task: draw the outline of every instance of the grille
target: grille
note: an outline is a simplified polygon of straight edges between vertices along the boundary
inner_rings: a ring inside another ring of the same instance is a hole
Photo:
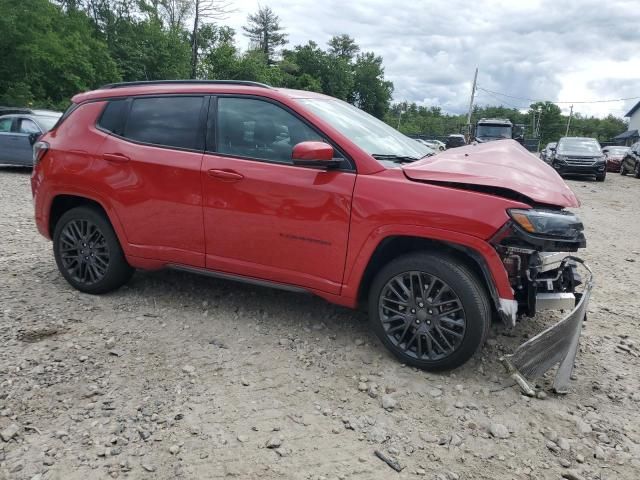
[[[566,161],[567,164],[573,166],[590,166],[594,164],[596,159],[592,158],[572,157],[568,157]]]

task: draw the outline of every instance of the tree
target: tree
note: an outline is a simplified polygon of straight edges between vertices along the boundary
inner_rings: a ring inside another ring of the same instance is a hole
[[[193,22],[191,32],[191,73],[190,78],[196,78],[199,57],[198,56],[198,35],[201,25],[207,21],[225,19],[230,11],[230,3],[224,0],[191,0],[191,11],[193,15]]]
[[[263,52],[269,64],[274,63],[274,58],[277,48],[283,46],[287,43],[286,39],[287,35],[283,33],[279,21],[279,17],[268,7],[260,7],[256,14],[250,14],[247,19],[248,25],[243,27],[245,34],[252,43],[253,47]]]
[[[360,50],[359,46],[355,42],[353,38],[346,34],[343,34],[334,36],[328,41],[329,49],[329,54],[347,61],[347,62],[351,63],[356,55]]]
[[[354,105],[371,114],[379,118],[383,118],[389,106],[393,89],[393,83],[384,80],[384,69],[382,66],[382,57],[376,55],[372,52],[365,52],[357,56],[354,67],[354,90],[351,99]]]

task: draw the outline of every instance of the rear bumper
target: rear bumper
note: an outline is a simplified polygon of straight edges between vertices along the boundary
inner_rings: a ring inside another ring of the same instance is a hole
[[[530,382],[541,376],[555,365],[559,365],[553,385],[553,389],[559,393],[566,393],[578,348],[579,339],[582,329],[582,324],[585,319],[593,284],[593,275],[588,266],[578,257],[566,256],[560,261],[561,265],[567,265],[569,261],[576,265],[581,265],[587,271],[587,275],[582,292],[576,294],[564,292],[546,292],[537,294],[536,299],[537,310],[549,309],[563,309],[572,308],[570,312],[554,325],[549,327],[520,346],[511,354],[501,358],[502,363],[525,394],[532,395],[536,393]]]

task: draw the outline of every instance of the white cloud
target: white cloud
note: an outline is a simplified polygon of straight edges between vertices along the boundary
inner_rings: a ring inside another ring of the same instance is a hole
[[[640,12],[636,0],[541,0],[496,1],[440,0],[421,1],[407,0],[272,0],[268,1],[242,0],[234,2],[235,11],[226,22],[237,30],[237,40],[244,49],[248,45],[240,30],[248,14],[256,11],[259,5],[269,5],[279,17],[289,37],[290,46],[313,40],[324,47],[332,35],[346,33],[354,37],[363,50],[370,50],[383,57],[387,76],[395,85],[394,99],[441,106],[445,111],[462,112],[467,108],[473,70],[477,65],[480,70],[478,84],[488,89],[519,97],[563,101],[591,100],[640,96],[640,71],[635,54],[640,40]],[[636,101],[575,105],[574,110],[586,115],[623,115]],[[479,92],[478,103],[497,104],[497,100],[485,92]],[[528,106],[528,101],[501,97],[505,105]]]

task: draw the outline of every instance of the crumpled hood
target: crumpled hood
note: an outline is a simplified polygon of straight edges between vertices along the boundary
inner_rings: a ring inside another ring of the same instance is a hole
[[[506,139],[482,144],[474,144],[449,150],[402,167],[407,177],[416,181],[452,183],[464,185],[475,185],[507,189],[520,194],[535,202],[562,207],[578,207],[580,203],[575,195],[553,168],[529,152],[516,141]]]

